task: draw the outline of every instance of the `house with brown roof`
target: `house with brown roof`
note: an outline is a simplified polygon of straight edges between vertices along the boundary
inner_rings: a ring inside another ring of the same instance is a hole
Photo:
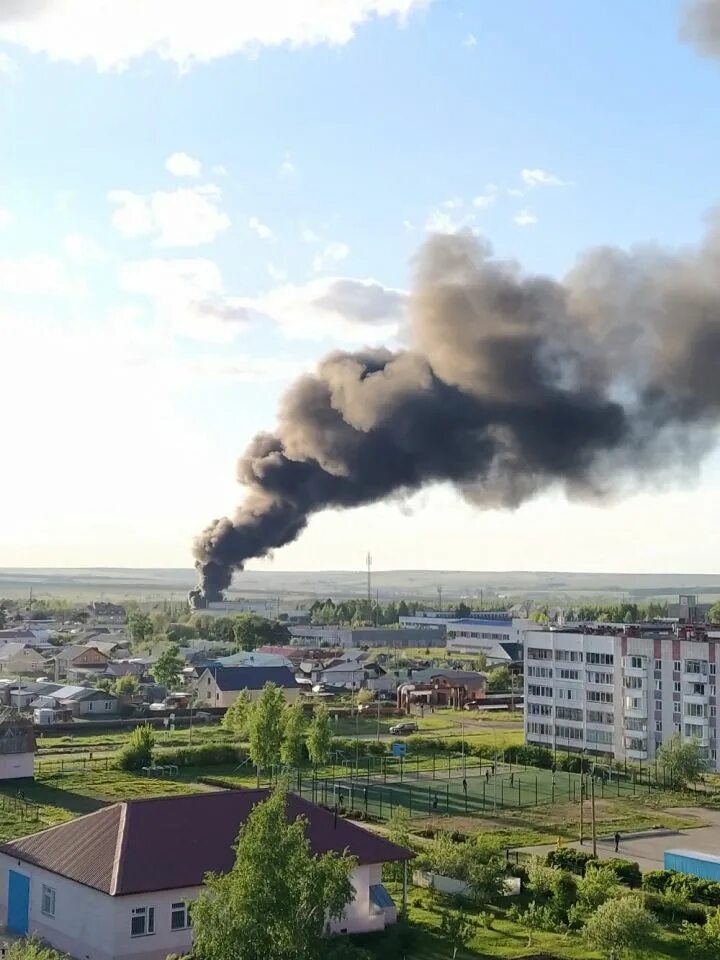
[[[268,796],[267,789],[207,793],[123,802],[0,846],[0,922],[13,934],[38,936],[60,951],[85,960],[163,960],[170,954],[188,954],[193,943],[188,908],[201,891],[207,872],[229,872],[235,860],[234,844],[238,833],[254,806]],[[357,860],[351,878],[356,893],[341,919],[333,924],[333,932],[361,932],[379,930],[396,920],[396,907],[382,884],[382,865],[387,862],[408,862],[413,853],[296,796],[288,796],[287,819],[304,818],[312,854],[346,851]]]
[[[85,676],[90,674],[99,675],[104,673],[110,660],[110,656],[94,647],[78,645],[69,645],[60,648],[54,659],[55,663],[55,680],[66,678],[72,674]]]

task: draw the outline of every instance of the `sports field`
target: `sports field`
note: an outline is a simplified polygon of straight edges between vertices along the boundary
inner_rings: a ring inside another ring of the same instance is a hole
[[[495,773],[492,764],[464,764],[456,757],[450,769],[444,764],[432,770],[424,766],[416,770],[409,764],[401,771],[400,764],[381,774],[359,771],[356,777],[352,768],[338,769],[336,776],[317,778],[302,776],[295,788],[306,799],[346,811],[355,810],[383,819],[389,818],[399,808],[414,816],[491,814],[500,810],[579,801],[581,793],[581,775],[572,773],[499,765]],[[596,798],[626,797],[648,792],[648,786],[623,779],[596,779],[592,784],[589,776],[584,777],[585,796],[589,801],[593,787]]]

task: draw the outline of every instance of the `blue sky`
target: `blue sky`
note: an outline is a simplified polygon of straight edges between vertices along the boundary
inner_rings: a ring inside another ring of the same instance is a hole
[[[285,0],[179,3],[170,18],[168,0],[122,0],[94,18],[94,0],[40,0],[22,21],[0,11],[0,330],[5,344],[2,383],[7,491],[0,504],[4,565],[185,565],[193,532],[239,501],[233,462],[256,430],[272,428],[279,396],[295,376],[333,348],[397,340],[397,292],[409,288],[412,257],[429,229],[471,228],[488,237],[499,256],[517,258],[527,270],[562,276],[587,247],[655,242],[675,246],[698,242],[706,213],[720,200],[720,63],[677,39],[681,5],[675,0],[637,0],[624,4],[571,0],[432,0]],[[411,500],[318,517],[299,541],[275,555],[275,568],[357,567],[370,546],[378,567],[642,569],[715,571],[720,528],[713,519],[720,463],[712,454],[691,486],[647,491],[610,505],[570,504],[551,494],[512,513],[471,509],[447,488],[424,492]],[[336,279],[353,280],[364,299],[387,311],[381,322],[346,319]],[[703,543],[686,541],[699,513],[705,517]]]

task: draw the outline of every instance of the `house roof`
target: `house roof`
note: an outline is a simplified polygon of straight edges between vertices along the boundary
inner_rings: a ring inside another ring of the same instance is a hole
[[[217,663],[223,667],[240,667],[244,666],[259,667],[285,667],[292,668],[292,662],[286,657],[270,653],[264,653],[257,651],[249,652],[241,651],[229,656],[218,658]]]
[[[271,682],[282,688],[289,689],[297,687],[297,683],[293,674],[287,667],[254,667],[224,667],[212,668],[212,672],[221,691],[252,690],[262,689],[266,683]]]
[[[74,685],[68,685],[55,690],[50,696],[54,699],[60,701],[83,701],[91,699],[100,699],[115,700],[117,699],[114,694],[92,688],[85,687]]]
[[[8,642],[0,647],[0,660],[9,660],[19,655],[30,654],[42,659],[41,655],[28,644],[24,642]]]
[[[59,649],[56,659],[63,659],[71,661],[82,655],[84,655],[93,650],[102,658],[106,661],[109,659],[106,654],[97,648],[94,644],[86,645],[76,645],[70,644]]]
[[[234,846],[239,830],[256,804],[267,798],[269,790],[254,789],[126,801],[29,836],[0,845],[0,852],[113,896],[148,893],[157,891],[201,886],[208,871],[223,873],[230,870],[235,860]],[[294,821],[299,815],[307,819],[306,832],[313,854],[346,851],[363,865],[412,859],[412,852],[292,794],[288,797],[287,818]]]

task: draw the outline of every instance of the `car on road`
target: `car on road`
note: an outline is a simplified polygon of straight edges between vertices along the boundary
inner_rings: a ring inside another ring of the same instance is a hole
[[[417,732],[418,728],[416,723],[412,722],[403,722],[390,727],[389,732],[394,735],[403,735]]]

